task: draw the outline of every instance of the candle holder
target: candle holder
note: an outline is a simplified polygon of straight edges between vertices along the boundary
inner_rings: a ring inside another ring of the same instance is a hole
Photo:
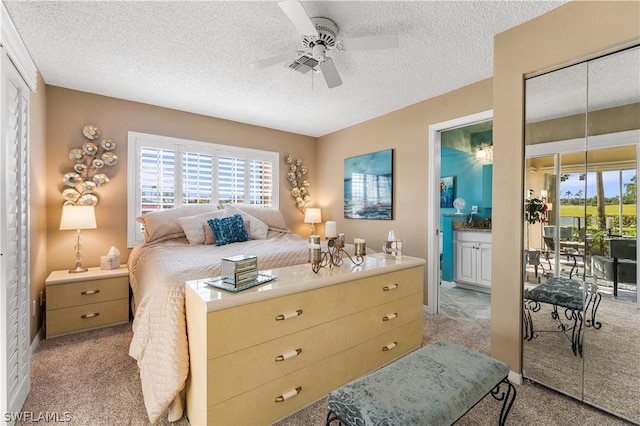
[[[345,255],[354,265],[359,266],[364,262],[364,257],[366,254],[366,246],[364,240],[354,242],[355,248],[354,258],[344,249],[345,241],[345,236],[342,232],[335,237],[329,237],[327,245],[329,250],[323,252],[319,243],[319,236],[312,235],[309,240],[309,257],[312,268],[315,274],[323,267],[333,268],[334,266],[338,267],[343,265]]]

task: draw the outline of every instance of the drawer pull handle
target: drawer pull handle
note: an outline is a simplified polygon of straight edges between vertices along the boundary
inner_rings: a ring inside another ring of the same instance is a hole
[[[383,291],[389,291],[394,290],[398,288],[398,284],[394,284],[392,285],[383,287]]]
[[[383,346],[382,350],[384,351],[388,351],[393,349],[397,346],[397,342],[393,342],[384,346]]]
[[[276,363],[277,362],[283,361],[294,357],[298,355],[302,352],[302,351],[301,347],[297,349],[293,350],[277,356],[275,359]]]
[[[283,402],[299,394],[300,393],[302,388],[300,386],[283,394],[279,396],[275,399],[275,402]]]
[[[89,290],[83,291],[82,290],[81,295],[91,295],[99,293],[101,291],[98,289],[93,289],[95,290]]]
[[[300,308],[298,310],[291,312],[283,314],[277,315],[275,319],[277,321],[281,321],[292,318],[300,316],[303,312]]]
[[[96,313],[92,313],[81,315],[82,320],[83,319],[92,318],[99,316],[101,314],[98,312],[94,312]]]
[[[394,319],[398,317],[397,313],[392,313],[394,314],[391,314],[384,316],[382,320],[385,321],[389,321]]]

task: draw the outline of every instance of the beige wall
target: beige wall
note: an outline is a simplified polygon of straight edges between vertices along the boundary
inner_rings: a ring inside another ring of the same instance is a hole
[[[319,185],[322,189],[317,202],[322,209],[323,221],[335,219],[339,232],[345,232],[348,242],[356,237],[365,238],[369,247],[379,251],[389,231],[394,230],[396,237],[403,240],[403,250],[405,254],[427,259],[427,220],[429,213],[427,209],[429,125],[492,109],[492,80],[488,79],[437,97],[429,99],[383,116],[319,138],[317,164]],[[361,220],[345,219],[343,213],[343,162],[345,158],[390,148],[394,149],[394,203],[393,220]],[[427,296],[426,279],[429,273],[428,265],[425,269],[425,305]]]
[[[30,279],[31,283],[30,292],[31,300],[36,300],[36,316],[31,318],[30,332],[32,341],[42,326],[44,305],[40,306],[40,292],[44,290],[44,282],[49,272],[47,268],[47,254],[46,201],[45,196],[47,183],[45,171],[47,167],[46,162],[46,85],[38,72],[37,91],[30,96],[30,149],[29,156],[30,202],[29,206],[30,218]]]
[[[588,59],[640,42],[640,2],[585,2],[575,1],[560,7],[540,17],[497,35],[494,40],[494,72],[493,101],[494,118],[493,231],[491,355],[509,364],[513,371],[521,372],[522,330],[521,319],[522,297],[522,232],[524,223],[522,219],[524,147],[523,140],[523,107],[524,77],[543,71],[547,71]]]
[[[121,261],[126,262],[129,253],[126,242],[127,206],[127,132],[132,131],[279,152],[281,172],[285,165],[283,155],[289,153],[301,157],[310,169],[311,194],[313,198],[317,187],[315,164],[316,138],[310,137],[209,117],[56,87],[48,85],[46,99],[47,129],[46,169],[47,245],[47,267],[48,271],[71,268],[74,261],[73,249],[74,243],[73,231],[58,231],[63,200],[61,196],[63,174],[71,169],[72,164],[68,157],[69,150],[80,146],[87,141],[82,135],[82,129],[87,124],[94,124],[102,130],[102,137],[112,138],[117,144],[116,152],[120,162],[106,170],[111,182],[97,191],[100,200],[96,208],[97,230],[82,231],[84,243],[82,254],[84,266],[99,266],[99,256],[106,254],[110,246],[116,246],[122,253]],[[280,172],[280,206],[288,226],[296,232],[308,232],[308,226],[302,223],[303,215],[297,211],[288,191],[288,182]]]

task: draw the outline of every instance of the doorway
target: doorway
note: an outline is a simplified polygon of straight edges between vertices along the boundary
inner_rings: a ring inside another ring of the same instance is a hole
[[[452,235],[450,228],[446,228],[448,232],[443,232],[446,226],[451,227],[450,223],[444,225],[442,221],[444,211],[457,212],[457,210],[446,207],[441,208],[442,147],[442,136],[444,132],[493,120],[493,111],[489,110],[467,116],[435,124],[429,126],[429,172],[428,209],[429,213],[428,224],[428,281],[427,292],[428,296],[427,313],[436,314],[440,311],[441,296],[440,291],[442,279],[443,262],[448,262],[446,268],[453,268]],[[459,211],[468,219],[473,204],[469,204]],[[469,199],[475,196],[470,194]]]

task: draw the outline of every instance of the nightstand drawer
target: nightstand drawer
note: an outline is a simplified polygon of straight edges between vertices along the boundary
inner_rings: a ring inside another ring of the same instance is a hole
[[[46,332],[47,338],[53,337],[58,335],[111,325],[128,322],[128,298],[116,300],[52,310],[47,310],[46,325]]]
[[[121,277],[117,277],[52,285],[47,286],[46,291],[47,311],[55,309],[84,305],[120,299],[128,298],[128,275]]]

